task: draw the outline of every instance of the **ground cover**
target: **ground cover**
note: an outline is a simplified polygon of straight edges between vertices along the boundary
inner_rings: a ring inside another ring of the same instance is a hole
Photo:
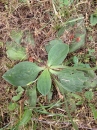
[[[25,0],[9,1],[1,0],[0,3],[0,64],[1,62],[0,69],[0,127],[1,130],[16,130],[21,129],[26,130],[45,130],[43,129],[50,130],[58,130],[62,129],[71,130],[75,129],[84,130],[97,130],[97,100],[96,96],[97,94],[97,90],[95,83],[96,79],[93,72],[94,80],[88,83],[89,89],[84,89],[80,92],[72,92],[68,91],[65,96],[60,89],[52,82],[52,88],[49,94],[45,96],[42,95],[34,89],[33,90],[32,83],[28,85],[29,90],[27,93],[27,88],[18,86],[18,89],[15,85],[11,85],[2,78],[2,75],[7,71],[14,67],[17,64],[23,61],[28,61],[32,63],[37,63],[37,65],[41,67],[47,64],[48,54],[52,45],[51,41],[55,40],[54,45],[59,39],[70,47],[70,52],[67,56],[65,60],[64,64],[70,67],[79,63],[83,64],[87,64],[94,68],[97,64],[97,15],[97,1],[95,0],[87,1],[89,0],[70,0],[72,1],[64,0],[49,0],[32,0],[34,1]],[[48,64],[53,64],[53,60],[49,59]],[[56,58],[53,51],[53,57],[50,53],[51,57]],[[73,83],[69,89],[72,89]],[[62,79],[60,83],[64,83]],[[84,74],[82,73],[79,77],[80,77]],[[62,73],[58,76],[61,77]],[[97,73],[95,68],[95,74]],[[41,93],[45,95],[44,93],[40,91]],[[48,47],[48,42],[50,44]],[[76,76],[78,72],[74,75]]]

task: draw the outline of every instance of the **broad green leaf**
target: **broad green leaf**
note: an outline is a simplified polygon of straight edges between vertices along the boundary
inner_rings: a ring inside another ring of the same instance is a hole
[[[47,98],[49,102],[51,101],[53,93],[52,91],[49,91],[47,95]]]
[[[13,41],[17,43],[18,44],[20,44],[23,34],[24,33],[20,30],[12,30],[10,34],[11,37]]]
[[[74,67],[86,68],[85,74],[86,72],[87,76],[92,78],[92,79],[96,77],[96,75],[94,71],[93,70],[89,70],[87,71],[88,68],[91,68],[89,64],[77,63],[79,64],[75,64]]]
[[[33,88],[29,89],[27,92],[27,94],[29,99],[28,102],[29,100],[29,104],[31,107],[35,107],[36,105],[37,100],[37,96],[36,87],[34,85]]]
[[[15,110],[18,106],[18,104],[16,103],[11,103],[8,105],[8,109],[11,111]]]
[[[61,38],[60,40],[55,39],[51,41],[45,46],[47,53],[48,53],[52,47],[56,44],[58,44],[62,43],[62,42]]]
[[[25,110],[23,115],[22,116],[21,120],[19,122],[19,126],[24,126],[25,125],[31,120],[32,112],[30,109],[26,109],[28,110]]]
[[[91,14],[90,18],[90,22],[92,26],[95,26],[97,23],[97,15],[93,14]]]
[[[59,43],[61,44],[55,44],[50,50],[48,54],[48,66],[57,65],[61,64],[63,62],[67,55],[69,51],[69,46],[68,45],[61,42]]]
[[[13,46],[9,48],[6,52],[7,53],[7,57],[12,60],[23,60],[27,59],[27,56],[26,51],[23,47],[19,46]]]
[[[91,91],[87,91],[86,93],[85,91],[85,96],[89,101],[92,100],[93,100],[94,93]]]
[[[85,77],[84,72],[79,71],[75,70],[73,70],[65,69],[61,71],[58,76],[59,80],[61,83],[64,89],[68,90],[67,91],[73,92],[77,92],[80,91],[78,92],[82,91],[83,88],[85,88],[84,84],[88,79],[89,78]]]
[[[37,84],[37,88],[40,93],[45,96],[46,95],[48,94],[51,88],[51,79],[50,74],[48,70],[49,69],[45,69],[41,74],[38,79]]]
[[[89,68],[91,68],[89,64],[77,63],[79,64],[75,64],[74,67],[86,68],[86,70],[86,72],[84,69],[83,73],[84,71],[85,73],[85,76],[88,77],[88,82],[86,82],[83,84],[87,87],[85,88],[95,87],[97,84],[97,79],[96,81],[97,77],[94,71],[92,70],[87,70]]]
[[[36,78],[38,75],[38,74],[42,69],[43,68],[39,67],[34,63],[26,61],[22,62],[21,62],[16,65],[11,69],[6,72],[3,76],[4,79],[11,84],[17,86],[26,86],[29,82],[33,82]]]

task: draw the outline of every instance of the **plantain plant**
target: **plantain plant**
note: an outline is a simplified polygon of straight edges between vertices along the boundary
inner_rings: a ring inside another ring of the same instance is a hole
[[[49,97],[53,86],[58,86],[55,88],[59,87],[58,90],[62,95],[63,93],[64,98],[66,98],[66,95],[64,95],[68,92],[72,92],[72,93],[76,92],[80,92],[84,89],[86,88],[95,87],[97,83],[96,77],[97,79],[97,77],[94,71],[95,69],[96,71],[97,67],[92,68],[87,64],[78,63],[78,60],[75,56],[74,61],[74,65],[72,66],[65,66],[64,64],[64,60],[69,52],[69,45],[64,43],[60,40],[59,40],[55,39],[57,40],[53,40],[46,46],[46,50],[48,54],[48,58],[47,63],[46,65],[41,67],[34,63],[28,61],[24,61],[17,64],[12,68],[6,72],[3,76],[4,79],[11,84],[18,87],[17,90],[17,96],[15,96],[11,99],[14,101],[18,101],[21,97],[26,86],[26,92],[29,98],[29,101],[28,101],[31,107],[35,107],[36,106],[37,98],[37,90],[44,96],[48,95],[47,96]],[[31,114],[32,114],[31,110],[27,108],[24,112],[23,116],[17,124],[16,127],[16,129],[22,126],[27,124],[31,118]],[[72,119],[70,114],[68,110],[69,109],[67,104],[66,102],[67,109],[66,107],[68,115],[75,129],[77,130],[77,128]],[[16,104],[13,104],[13,103],[9,105],[10,110],[14,110],[16,106]],[[29,84],[32,84],[33,88],[29,88]]]
[[[37,86],[37,90],[43,95],[46,96],[50,91],[52,86],[52,82],[55,82],[56,85],[56,81],[61,84],[61,87],[68,91],[73,92],[78,92],[82,91],[82,89],[96,86],[96,84],[95,79],[97,78],[96,75],[92,69],[88,64],[88,66],[84,64],[83,65],[79,64],[75,65],[71,67],[63,65],[64,61],[64,60],[69,52],[69,45],[68,45],[64,43],[60,40],[54,40],[49,43],[49,44],[46,48],[46,49],[48,53],[48,58],[47,63],[45,66],[41,67],[34,63],[28,61],[24,61],[17,64],[11,69],[6,72],[3,76],[4,79],[11,84],[15,86],[26,86],[30,83],[31,83]],[[93,68],[96,69],[96,68],[97,67]]]

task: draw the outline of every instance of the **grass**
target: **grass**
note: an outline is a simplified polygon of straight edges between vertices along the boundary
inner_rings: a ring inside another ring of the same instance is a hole
[[[44,47],[48,42],[48,41],[53,40],[56,36],[57,31],[64,25],[70,20],[68,19],[77,17],[81,14],[83,14],[87,33],[86,38],[86,43],[83,48],[69,55],[67,59],[67,64],[72,64],[72,57],[77,56],[81,62],[85,63],[89,63],[93,68],[97,63],[96,59],[97,47],[96,43],[97,41],[97,35],[96,37],[97,29],[96,31],[97,25],[91,27],[90,20],[90,15],[97,9],[97,4],[93,0],[89,1],[85,0],[79,1],[74,1],[71,6],[59,7],[59,1],[40,0],[40,1],[33,0],[31,3],[27,0],[24,3],[17,0],[9,1],[1,0],[0,5],[0,33],[1,31],[0,38],[0,64],[1,62],[0,71],[0,109],[0,126],[1,130],[12,130],[12,128],[18,121],[21,117],[24,111],[26,105],[28,108],[27,97],[24,92],[19,102],[17,100],[18,107],[13,111],[9,111],[8,107],[10,102],[12,102],[12,97],[16,95],[16,88],[10,85],[1,78],[2,74],[18,62],[9,59],[6,54],[6,42],[11,41],[10,34],[11,30],[15,29],[19,29],[25,32],[30,32],[34,39],[36,46],[34,49],[23,41],[22,44],[26,48],[28,57],[31,57],[40,64],[41,60],[45,63],[47,56],[45,52]],[[71,117],[68,117],[68,113],[66,110],[66,106],[65,100],[66,99],[62,100],[55,89],[49,98],[41,96],[39,93],[38,96],[37,106],[31,110],[33,114],[31,121],[26,125],[19,129],[24,130],[45,130],[43,129],[50,130],[73,130],[74,128],[70,120]],[[82,99],[70,97],[68,93],[68,104],[69,110],[73,120],[77,125],[78,129],[88,129],[92,130],[97,128],[97,122],[94,118],[91,109],[88,104],[88,100],[84,97],[85,89],[82,93],[77,93]],[[93,88],[94,98],[90,102],[97,108],[97,100],[96,98],[97,92],[96,88]],[[65,40],[66,42],[70,42],[69,36],[70,32],[68,32],[68,35],[64,34]],[[90,53],[90,52],[94,49],[94,52]],[[81,103],[78,106],[77,103]],[[73,27],[72,30],[74,32]]]

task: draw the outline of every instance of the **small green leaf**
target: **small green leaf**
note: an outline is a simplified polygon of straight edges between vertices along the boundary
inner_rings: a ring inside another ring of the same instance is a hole
[[[19,85],[16,91],[16,92],[21,93],[25,92],[24,91],[24,89],[20,86]]]
[[[34,87],[30,89],[27,91],[27,93],[29,100],[29,104],[31,107],[35,107],[36,105],[37,100],[37,96],[36,87],[32,86]]]
[[[72,97],[76,99],[73,99],[76,101],[76,105],[82,105],[84,101],[82,97],[77,94],[73,93],[70,93],[71,99]]]
[[[60,5],[61,7],[65,5],[68,6],[74,1],[72,0],[60,0]]]
[[[64,89],[68,90],[67,91],[73,92],[77,92],[80,91],[78,92],[82,91],[83,88],[85,88],[84,83],[89,79],[83,74],[85,73],[80,71],[74,70],[65,69],[61,71],[58,76],[59,80],[61,83]]]
[[[18,94],[17,96],[13,96],[12,100],[15,101],[17,101],[21,98],[22,94]]]
[[[75,41],[71,43],[69,47],[69,51],[70,53],[76,51],[77,50],[85,44],[85,39],[86,33],[84,32],[83,34],[79,34],[79,35],[76,39],[76,40],[79,39],[79,41]]]
[[[20,44],[22,38],[23,32],[20,30],[12,30],[10,34],[11,37],[13,41],[17,43],[18,44]]]
[[[91,109],[95,120],[97,119],[97,110],[94,105],[90,103],[89,105]]]
[[[34,45],[34,39],[32,35],[28,32],[26,35],[25,42],[28,44]]]
[[[18,104],[16,103],[11,103],[8,105],[8,109],[11,111],[15,110],[18,106]]]
[[[81,100],[82,100],[82,97],[77,94],[73,93],[70,95],[76,99]]]
[[[37,84],[37,88],[40,93],[45,96],[46,95],[48,94],[51,88],[51,79],[50,74],[48,70],[49,69],[45,69],[41,74],[38,79]]]
[[[3,47],[3,42],[0,41],[0,47]]]
[[[78,57],[74,56],[73,59],[74,64],[78,64]]]
[[[92,26],[95,26],[97,23],[97,15],[93,14],[91,14],[90,18],[90,22]]]
[[[85,96],[89,101],[92,100],[93,100],[94,94],[92,91],[87,91],[86,93],[85,91]]]
[[[69,6],[70,2],[69,0],[63,0],[64,4],[65,5]]]
[[[78,106],[83,104],[85,102],[82,100],[78,101],[76,103],[77,107]]]
[[[21,62],[13,67],[13,68],[7,71],[3,76],[4,79],[11,84],[17,86],[26,86],[29,82],[33,82],[36,78],[38,74],[42,69],[43,68],[39,67],[34,63],[26,61],[22,62]]]
[[[21,120],[19,122],[19,126],[24,126],[25,125],[31,120],[32,112],[30,109],[26,109],[28,110],[25,110],[23,115],[22,116]]]
[[[27,3],[27,0],[19,0],[19,2],[23,3]]]
[[[68,45],[61,42],[59,42],[59,43],[54,45],[50,50],[48,54],[48,66],[57,65],[61,64],[63,62],[67,55],[69,51],[69,46]]]
[[[27,56],[26,51],[23,47],[19,46],[15,47],[16,46],[12,47],[14,46],[10,47],[11,48],[7,49],[6,54],[7,52],[7,57],[12,60],[23,60],[27,59]]]

